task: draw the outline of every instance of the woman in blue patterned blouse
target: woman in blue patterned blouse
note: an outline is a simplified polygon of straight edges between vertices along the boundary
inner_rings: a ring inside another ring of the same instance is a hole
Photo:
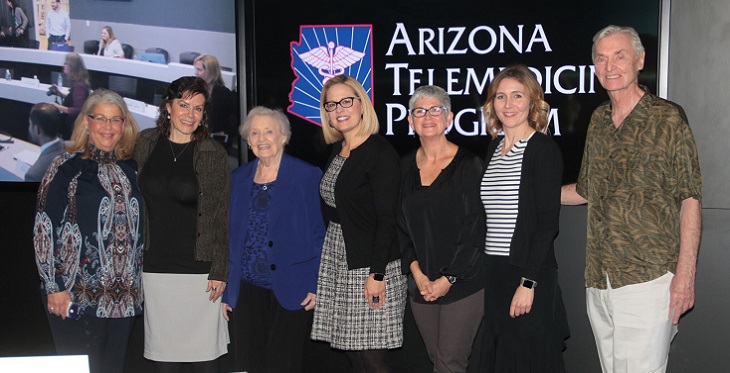
[[[89,354],[91,372],[122,372],[128,339],[136,316],[142,313],[141,269],[142,263],[143,235],[141,220],[142,198],[136,184],[135,165],[131,159],[138,127],[122,98],[112,91],[98,89],[87,99],[76,121],[67,152],[57,157],[50,166],[40,184],[34,228],[34,246],[49,322],[58,354]]]

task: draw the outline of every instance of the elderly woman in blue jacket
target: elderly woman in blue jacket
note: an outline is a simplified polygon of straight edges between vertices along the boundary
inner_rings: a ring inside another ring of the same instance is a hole
[[[233,324],[232,347],[236,370],[255,372],[302,372],[304,346],[309,338],[312,310],[315,306],[317,275],[325,232],[320,207],[318,187],[322,172],[314,166],[285,154],[283,150],[291,135],[288,119],[281,111],[257,106],[250,111],[239,131],[257,158],[234,171],[231,180],[229,267],[228,286],[223,296],[223,314]]]

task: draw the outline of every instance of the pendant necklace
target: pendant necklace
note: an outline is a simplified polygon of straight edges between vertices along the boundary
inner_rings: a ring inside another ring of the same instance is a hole
[[[185,147],[176,155],[173,148],[172,143],[172,141],[168,140],[170,147],[174,160],[174,162],[176,162],[178,157],[184,152],[190,143],[191,142],[186,143]]]

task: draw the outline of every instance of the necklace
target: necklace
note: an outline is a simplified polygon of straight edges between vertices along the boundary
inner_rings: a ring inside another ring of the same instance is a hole
[[[190,143],[191,142],[186,143],[185,147],[176,155],[172,146],[172,141],[168,141],[174,160],[174,162],[176,162],[178,157],[184,152]]]

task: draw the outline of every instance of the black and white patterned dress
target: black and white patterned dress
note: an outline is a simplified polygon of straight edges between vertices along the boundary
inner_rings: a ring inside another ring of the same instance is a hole
[[[403,334],[402,321],[406,298],[407,277],[401,274],[399,259],[388,263],[385,274],[386,288],[386,303],[379,311],[370,309],[364,297],[364,285],[370,271],[369,267],[348,270],[345,245],[341,225],[334,222],[330,222],[325,236],[317,286],[317,299],[311,336],[313,340],[329,342],[332,348],[347,350],[391,349],[401,347],[403,342]],[[336,180],[343,165],[347,159],[338,155],[334,159],[325,173],[320,184],[320,192],[325,204],[335,208],[335,196],[334,192]]]

